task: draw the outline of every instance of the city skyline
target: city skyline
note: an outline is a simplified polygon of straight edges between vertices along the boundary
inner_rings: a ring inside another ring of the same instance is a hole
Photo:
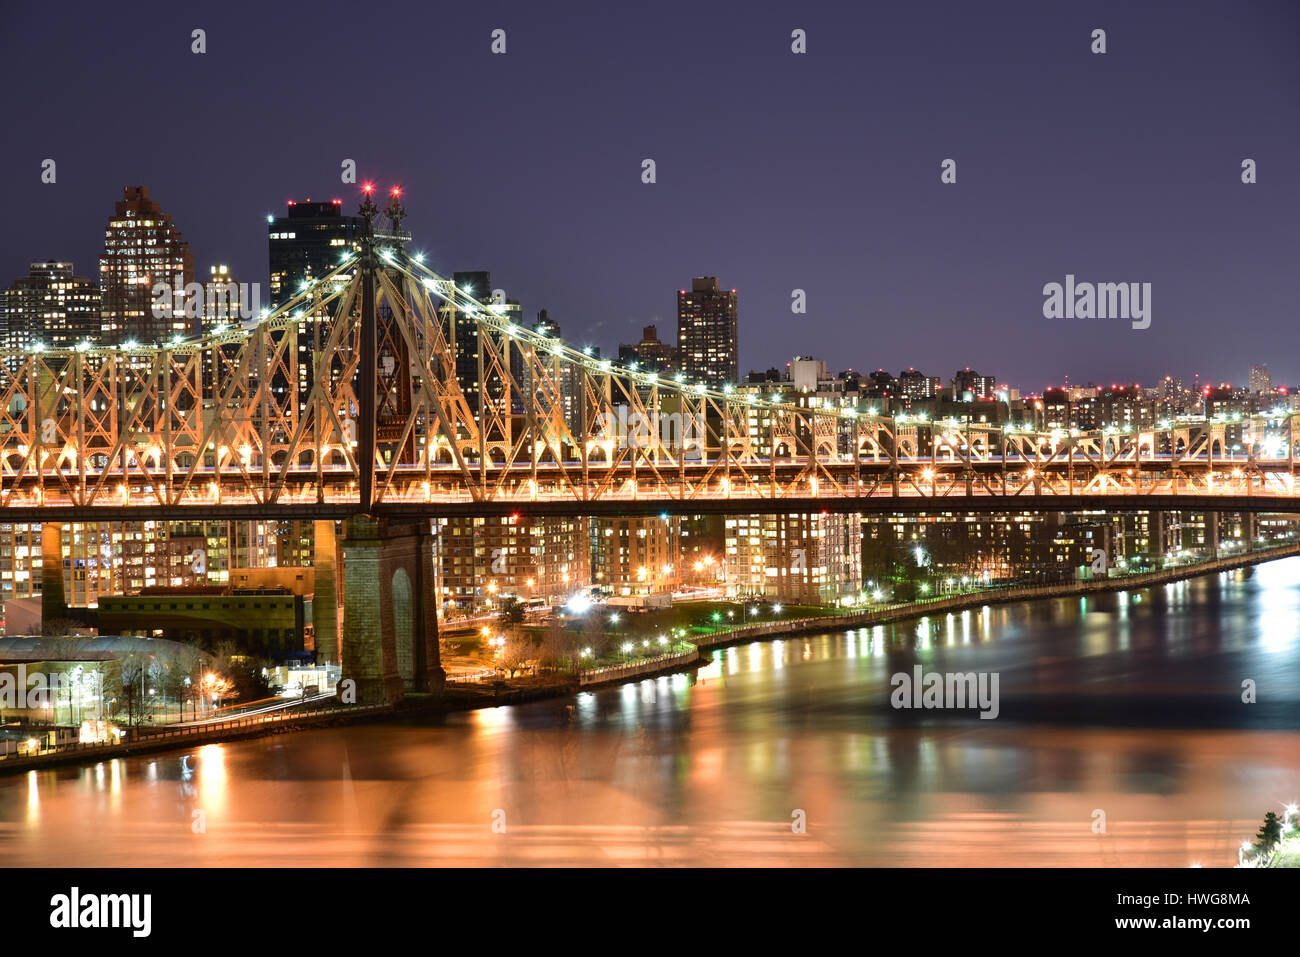
[[[269,227],[268,250],[262,261],[270,264],[263,278],[270,281],[257,283],[269,292],[262,294],[261,300],[272,305],[284,299],[291,290],[281,288],[284,274],[280,259],[285,254],[277,248],[276,239],[281,237],[274,231],[293,221],[286,216],[268,214],[263,222]],[[1252,362],[1246,373],[1238,377],[1236,382],[1212,373],[1204,375],[1197,371],[1185,377],[1174,371],[1165,371],[1156,375],[1153,383],[1141,382],[1136,383],[1150,389],[1161,380],[1172,379],[1181,382],[1185,385],[1193,380],[1199,380],[1202,385],[1230,385],[1238,388],[1247,387],[1252,391],[1258,391],[1253,385],[1255,371],[1261,368],[1270,370],[1267,362]],[[1088,379],[1085,384],[1073,379],[1068,371],[1042,384],[1023,385],[1006,381],[1007,377],[997,374],[980,377],[998,381],[1000,386],[1007,386],[1023,395],[1039,395],[1050,389],[1066,387],[1071,388],[1096,386],[1099,390],[1104,388],[1106,377],[1102,376],[1100,380]],[[349,224],[361,221],[356,215],[347,211],[347,204],[343,199],[336,198],[326,201],[304,199],[287,201],[288,216],[298,215],[306,207],[332,208],[337,210],[334,215],[341,216],[340,223]],[[189,251],[189,243],[183,243],[192,262],[183,275],[192,278],[204,272],[202,265],[210,260],[211,264],[208,268],[214,273],[219,271],[223,273],[227,270],[226,262],[232,259],[244,261],[244,256],[224,256],[206,257],[201,254],[196,258]],[[773,370],[786,369],[788,377],[791,363],[807,357],[795,354],[783,362],[783,356],[767,362],[761,361],[749,368],[740,367],[739,374],[734,380],[737,384],[743,383],[747,376]],[[550,316],[548,307],[542,307],[534,312],[511,297],[508,301],[512,320],[531,327],[536,324],[527,317],[547,313],[547,324],[558,324],[557,320]],[[962,375],[973,371],[971,365],[957,366],[951,379],[936,366],[923,368],[911,363],[905,368],[900,368],[899,377],[910,373],[929,374],[938,369],[940,375],[932,377],[942,381],[955,383],[961,379]],[[887,368],[880,366],[873,371],[869,365],[860,368],[852,364],[837,367],[827,359],[827,370],[832,377],[840,374],[854,372],[864,376],[873,372],[888,372]],[[580,348],[593,346],[604,354],[618,353],[619,349],[618,339],[614,342],[576,342],[567,337],[563,337],[569,345]],[[122,190],[127,202],[133,202],[141,189],[147,201],[151,201],[156,211],[161,204],[155,199],[149,200],[149,187],[145,185],[124,186]],[[491,274],[490,270],[482,271],[444,270],[447,276],[479,278],[481,286]],[[106,325],[99,339],[90,341],[112,346],[123,334],[121,330],[115,330]],[[672,322],[678,339],[682,333],[680,312],[682,299],[687,290],[677,289],[678,315],[669,315],[668,320]],[[36,270],[38,266],[57,264],[75,271],[75,261],[33,260],[29,265],[29,270]],[[111,247],[107,247],[97,256],[101,271],[95,274],[98,279],[104,276],[104,263],[113,255]],[[469,293],[485,301],[491,294],[487,288],[479,290],[468,289]],[[717,285],[716,278],[704,276],[693,276],[690,281],[696,284],[707,281]],[[19,275],[5,287],[17,286],[30,281],[30,277]],[[1294,390],[1294,386],[1275,380],[1274,385],[1284,390]],[[710,375],[704,377],[719,386],[725,379]],[[168,228],[173,228],[173,217],[163,211]],[[104,307],[104,321],[108,322],[111,318],[107,302]],[[731,290],[733,319],[734,324],[735,302],[736,290]],[[115,228],[110,224],[120,217],[116,210],[110,223],[109,233]],[[364,195],[361,184],[356,190],[359,196]],[[121,208],[123,201],[119,199],[116,203],[117,211]],[[22,337],[10,335],[11,340],[19,341]],[[412,246],[419,248],[418,235]],[[77,343],[69,342],[63,347],[71,347]],[[740,342],[743,349],[744,336],[739,336]],[[311,269],[307,268],[306,275],[311,275]],[[178,229],[182,224],[176,223],[174,227]],[[742,322],[738,327],[743,330],[744,326]],[[462,383],[465,388],[471,383]],[[101,293],[103,286],[97,286]],[[194,266],[193,262],[198,262],[199,266]],[[317,263],[317,269],[323,264]],[[650,324],[657,326],[658,322]]]
[[[88,28],[69,35],[23,11],[0,70],[18,99],[41,97],[36,58],[57,70],[74,62],[102,79],[76,102],[86,121],[72,130],[58,119],[67,93],[30,117],[24,147],[0,160],[16,191],[14,216],[28,228],[8,234],[0,254],[8,283],[36,260],[72,261],[84,272],[100,253],[97,233],[124,183],[148,183],[205,265],[221,261],[249,280],[264,274],[263,220],[290,199],[350,197],[338,174],[345,158],[357,162],[358,180],[403,184],[418,246],[441,271],[489,268],[529,317],[546,307],[574,344],[598,343],[607,354],[649,323],[671,327],[674,291],[694,275],[719,275],[746,297],[740,328],[742,374],[812,351],[858,369],[979,369],[1030,392],[1061,381],[1154,381],[1166,374],[1238,383],[1290,330],[1296,314],[1283,280],[1295,259],[1297,131],[1276,118],[1294,114],[1295,66],[1284,53],[1298,13],[1286,4],[1264,5],[1247,23],[1203,2],[1172,21],[1151,10],[1104,7],[1082,14],[1011,3],[991,17],[953,9],[936,37],[922,14],[896,5],[874,13],[748,9],[744,18],[694,9],[686,32],[649,24],[630,32],[615,13],[580,19],[522,10],[493,13],[411,11],[414,25],[396,40],[394,77],[387,84],[333,84],[316,112],[274,84],[279,70],[308,69],[316,50],[344,44],[349,28],[322,14],[312,46],[283,47],[290,12],[234,5],[205,26],[160,6],[150,32],[136,35],[105,11],[82,11]],[[154,67],[170,76],[154,108],[172,124],[213,113],[232,117],[233,148],[157,151],[112,123],[113,107]],[[1042,288],[1069,275],[1096,282],[1151,282],[1153,324],[1043,318]],[[469,85],[447,124],[407,122],[444,75]],[[434,29],[456,40],[432,59],[418,55],[418,38]],[[701,86],[717,91],[720,113],[685,106]],[[1300,368],[1286,355],[1273,363],[1276,382],[1297,382]],[[1099,25],[1109,33],[1105,56],[1090,53],[1088,34]],[[487,53],[494,28],[507,29],[508,53]],[[693,64],[682,76],[666,68],[665,48]],[[206,26],[207,52],[190,53],[190,30]],[[807,55],[790,52],[793,28],[807,30]],[[363,138],[346,118],[364,112],[374,119]],[[40,183],[43,159],[58,161],[56,183]],[[1258,162],[1258,183],[1242,184],[1240,163]],[[248,65],[243,83],[230,83],[222,65]],[[941,183],[941,163],[956,158],[957,183]],[[792,291],[807,292],[807,313],[791,313]],[[656,160],[656,183],[642,183],[643,159]],[[679,226],[709,208],[707,230]],[[435,150],[449,136],[470,148]],[[101,145],[87,163],[86,137]],[[1213,338],[1213,369],[1202,346]]]

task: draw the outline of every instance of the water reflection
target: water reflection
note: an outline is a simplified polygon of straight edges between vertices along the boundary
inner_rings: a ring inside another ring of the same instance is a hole
[[[1170,587],[1003,606],[718,650],[700,670],[523,706],[488,709],[410,724],[324,730],[0,779],[0,864],[114,865],[805,864],[958,865],[1229,865],[1265,811],[1300,794],[1300,559],[1263,565],[1255,575],[1225,574]],[[1001,717],[981,722],[973,712],[895,711],[888,706],[889,676],[917,664],[941,672],[994,671],[1000,674]],[[1243,677],[1268,690],[1254,706],[1239,700]],[[1092,813],[1106,811],[1107,834],[1092,834]],[[807,834],[792,832],[792,815],[806,814]]]

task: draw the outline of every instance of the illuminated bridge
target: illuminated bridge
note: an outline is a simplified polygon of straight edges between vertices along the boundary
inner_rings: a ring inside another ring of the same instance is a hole
[[[381,678],[390,697],[396,687],[388,649],[366,665],[348,655],[348,620],[384,618],[383,642],[415,640],[414,654],[395,653],[421,684],[436,667],[436,635],[427,519],[437,515],[620,514],[803,511],[879,512],[1032,509],[1210,509],[1226,511],[1297,511],[1295,415],[1283,412],[1233,421],[1169,422],[1149,430],[1080,432],[876,415],[870,410],[818,406],[812,397],[775,397],[729,386],[721,389],[616,366],[506,321],[498,304],[480,302],[402,249],[399,206],[388,207],[397,230],[377,234],[369,196],[362,208],[370,236],[332,270],[262,319],[167,344],[0,353],[0,514],[5,521],[42,523],[186,519],[315,519],[332,544],[334,519],[347,519],[343,662],[372,686]],[[465,395],[457,377],[455,323],[477,323],[476,395]],[[415,593],[411,625],[393,624],[391,570],[405,561]],[[317,629],[325,657],[336,658],[328,630]]]

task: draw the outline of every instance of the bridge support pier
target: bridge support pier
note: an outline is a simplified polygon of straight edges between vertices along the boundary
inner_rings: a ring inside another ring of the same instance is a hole
[[[1257,527],[1256,516],[1255,512],[1247,512],[1242,514],[1242,520],[1243,536],[1245,540],[1245,546],[1247,551],[1254,550],[1256,546]]]
[[[63,569],[62,540],[63,523],[44,522],[41,526],[42,576],[41,595],[42,625],[46,630],[52,623],[68,617]]]
[[[1166,547],[1165,543],[1166,519],[1165,513],[1161,511],[1153,511],[1149,513],[1148,524],[1148,551],[1156,567],[1161,566]]]
[[[355,680],[356,703],[391,703],[401,699],[406,691],[442,693],[445,680],[438,649],[436,572],[429,521],[391,522],[366,516],[356,516],[346,521],[344,541],[344,616],[342,650],[343,678]]]
[[[314,587],[312,609],[312,621],[317,663],[336,663],[340,660],[339,652],[337,585],[336,567],[337,561],[335,524],[333,520],[314,521]]]
[[[1210,558],[1218,558],[1220,536],[1219,524],[1219,513],[1215,511],[1205,513],[1206,543]]]

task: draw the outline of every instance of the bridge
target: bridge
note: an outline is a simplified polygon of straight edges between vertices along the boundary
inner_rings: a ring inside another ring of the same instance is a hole
[[[434,516],[532,514],[686,514],[821,511],[876,512],[1122,509],[1297,512],[1295,414],[1283,411],[1235,420],[1164,422],[1153,428],[1087,432],[889,415],[727,385],[718,388],[612,364],[506,320],[502,304],[482,302],[405,251],[398,202],[389,205],[390,228],[376,231],[378,211],[368,194],[361,208],[367,236],[333,268],[269,314],[191,340],[0,353],[0,515],[5,521],[42,523],[206,519],[313,519],[332,553],[335,520],[346,520],[344,630],[341,650],[327,628],[317,630],[318,652],[349,667],[373,702],[437,680],[436,608],[428,520]],[[465,394],[457,374],[456,325],[468,322],[478,327],[474,395]],[[45,560],[63,564],[47,545]],[[332,584],[332,566],[317,575]]]

